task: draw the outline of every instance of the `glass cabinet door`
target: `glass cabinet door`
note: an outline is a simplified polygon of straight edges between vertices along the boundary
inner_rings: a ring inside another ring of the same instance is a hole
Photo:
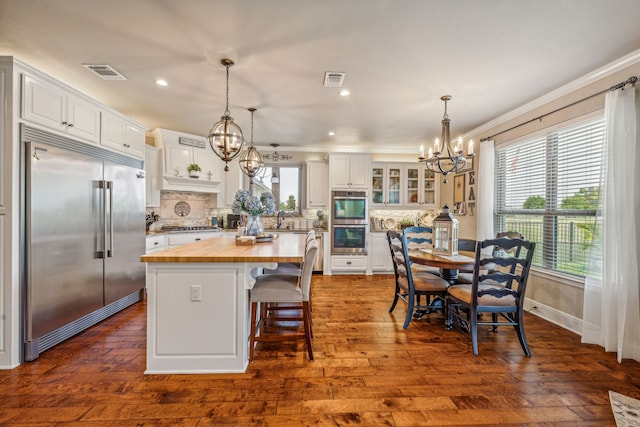
[[[436,202],[435,198],[436,196],[436,182],[435,173],[432,171],[430,171],[425,168],[423,171],[423,191],[421,203],[434,205]]]
[[[371,166],[371,187],[370,206],[378,208],[393,208],[406,206],[416,209],[427,209],[436,208],[438,193],[438,183],[434,172],[426,170],[423,164],[408,163],[374,162]]]
[[[401,191],[400,187],[401,173],[401,167],[388,167],[387,193],[387,200],[388,204],[393,205],[400,205],[400,197]]]
[[[420,203],[419,197],[420,193],[419,188],[419,177],[420,167],[407,167],[406,170],[406,201],[405,199],[407,205],[416,205]]]
[[[385,202],[384,197],[384,168],[380,167],[373,167],[371,176],[372,182],[372,204],[382,204]]]

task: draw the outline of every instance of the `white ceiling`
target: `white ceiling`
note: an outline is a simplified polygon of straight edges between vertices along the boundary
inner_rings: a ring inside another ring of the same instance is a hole
[[[12,55],[48,73],[141,122],[149,128],[162,127],[204,136],[225,110],[225,69],[219,61],[230,57],[237,64],[230,69],[230,112],[250,139],[250,107],[256,107],[254,135],[255,145],[282,144],[281,151],[313,148],[325,151],[338,148],[368,151],[416,152],[419,145],[439,136],[443,110],[442,95],[453,95],[449,108],[453,137],[460,135],[631,52],[640,48],[640,0],[192,0],[0,0],[0,55]],[[83,67],[82,63],[109,64],[129,79],[125,81],[103,81]],[[347,72],[344,87],[351,91],[350,97],[339,97],[337,89],[322,86],[325,71]],[[167,79],[169,87],[156,86],[157,78]]]

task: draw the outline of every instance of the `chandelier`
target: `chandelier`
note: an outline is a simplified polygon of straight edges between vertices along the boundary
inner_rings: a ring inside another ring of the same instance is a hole
[[[287,154],[280,153],[276,150],[279,145],[280,144],[274,143],[269,144],[274,148],[274,152],[265,154],[265,158],[272,161],[276,162],[280,160],[288,160],[292,158],[292,156]],[[273,183],[279,183],[279,178],[276,172],[272,170],[271,181]]]
[[[228,162],[240,154],[244,140],[243,134],[241,128],[235,123],[230,115],[229,106],[229,68],[235,63],[229,59],[222,59],[221,62],[226,68],[226,108],[220,121],[214,124],[209,131],[208,140],[211,147],[214,152],[219,158],[225,162],[225,171],[229,171]]]
[[[239,160],[240,167],[243,173],[249,177],[251,186],[253,182],[253,178],[259,174],[264,165],[264,163],[260,154],[254,146],[253,137],[254,122],[253,118],[256,108],[251,107],[247,110],[251,112],[251,137],[250,144],[247,150],[242,153]]]
[[[466,165],[466,161],[474,156],[473,151],[473,141],[469,140],[468,151],[465,156],[462,138],[460,137],[457,143],[453,147],[450,136],[450,120],[447,113],[447,102],[453,98],[449,95],[445,95],[440,98],[445,104],[445,108],[442,122],[442,134],[441,132],[442,147],[438,138],[436,138],[433,148],[429,148],[428,154],[428,158],[425,158],[424,146],[420,145],[420,151],[418,161],[424,162],[427,169],[436,173],[441,173],[444,178],[444,183],[447,183],[447,175],[462,169]]]

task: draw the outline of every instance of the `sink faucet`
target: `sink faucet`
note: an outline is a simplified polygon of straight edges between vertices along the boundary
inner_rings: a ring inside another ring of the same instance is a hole
[[[279,230],[285,217],[285,212],[282,210],[280,210],[277,215],[277,223],[276,228]]]

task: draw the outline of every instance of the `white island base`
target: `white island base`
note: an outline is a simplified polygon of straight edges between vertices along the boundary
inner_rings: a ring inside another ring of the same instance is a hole
[[[248,342],[250,323],[248,293],[255,281],[252,275],[256,268],[276,268],[275,258],[283,262],[301,262],[305,238],[295,235],[270,245],[257,248],[235,249],[233,240],[226,242],[228,249],[244,252],[273,250],[277,253],[261,260],[249,256],[239,257],[235,252],[235,262],[221,262],[230,256],[216,257],[214,262],[206,262],[207,257],[195,256],[191,259],[182,254],[190,249],[196,253],[224,252],[224,248],[211,246],[225,244],[223,239],[211,239],[143,256],[141,260],[148,262],[147,277],[147,366],[145,374],[245,373],[248,363]],[[283,244],[287,252],[296,256],[277,256],[283,252]],[[246,258],[252,262],[242,262]]]

